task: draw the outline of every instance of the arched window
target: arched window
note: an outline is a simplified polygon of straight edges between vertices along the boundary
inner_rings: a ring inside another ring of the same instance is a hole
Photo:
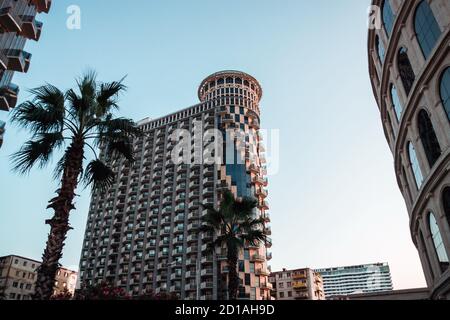
[[[441,99],[443,104],[449,121],[450,121],[450,67],[448,67],[444,72],[441,79],[440,86],[440,93]]]
[[[389,37],[391,36],[392,31],[395,19],[395,15],[393,13],[389,0],[385,0],[383,6],[383,11],[382,13],[383,17],[383,21],[385,28],[386,31]]]
[[[233,82],[233,78],[229,77],[227,78],[226,79],[226,83],[228,84],[232,84]]]
[[[446,252],[445,246],[443,242],[441,233],[434,214],[431,211],[429,214],[429,223],[430,231],[433,241],[434,246],[438,260],[440,264],[442,270],[446,270],[447,269],[449,265],[449,261],[448,256]]]
[[[418,118],[418,126],[420,138],[425,151],[426,156],[431,169],[441,155],[441,149],[436,135],[431,121],[428,115],[427,111],[422,109],[419,113]]]
[[[446,187],[443,192],[442,197],[444,211],[447,221],[450,227],[450,187]]]
[[[409,95],[415,80],[415,75],[411,64],[408,56],[406,48],[402,47],[399,52],[398,57],[398,67],[400,75],[406,94]]]
[[[420,168],[415,149],[412,143],[410,141],[408,144],[408,153],[411,167],[415,178],[417,189],[420,189],[422,185],[423,181],[423,176]]]
[[[399,99],[398,94],[396,87],[392,84],[391,87],[391,96],[393,107],[394,108],[397,119],[397,121],[400,121],[403,110],[403,108],[401,104]]]
[[[424,55],[425,59],[429,59],[428,58],[436,44],[437,41],[441,34],[441,31],[433,13],[427,1],[423,0],[417,8],[415,15],[415,21],[414,26],[418,41]]]
[[[382,42],[381,41],[378,35],[376,37],[376,49],[378,53],[378,56],[379,58],[382,65],[384,63],[385,55],[385,49]]]
[[[220,85],[224,84],[224,80],[225,79],[221,78],[219,80],[218,78],[217,84]]]

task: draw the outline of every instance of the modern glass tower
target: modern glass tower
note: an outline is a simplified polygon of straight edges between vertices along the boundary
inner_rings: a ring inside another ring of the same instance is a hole
[[[389,265],[386,263],[378,263],[364,265],[328,268],[314,270],[322,276],[324,289],[326,298],[349,295],[359,293],[370,293],[377,292],[392,291],[393,289]]]
[[[226,252],[219,249],[212,255],[207,252],[207,244],[217,235],[199,232],[202,216],[207,213],[200,204],[219,204],[222,189],[230,189],[237,197],[250,196],[258,199],[258,207],[254,214],[270,221],[267,200],[267,184],[264,151],[260,129],[260,114],[259,103],[263,92],[258,81],[246,73],[235,71],[223,71],[209,76],[201,83],[198,93],[201,103],[158,119],[141,121],[140,125],[146,135],[133,142],[137,161],[132,164],[122,161],[110,162],[117,175],[116,184],[105,193],[95,192],[92,198],[80,263],[80,284],[93,284],[105,281],[124,288],[132,295],[141,295],[149,291],[175,293],[182,299],[197,299],[201,300],[222,299],[227,297],[227,273]],[[239,273],[241,281],[239,298],[257,300],[270,299],[271,285],[268,280],[269,270],[266,263],[272,258],[268,250],[272,245],[270,241],[259,246],[248,246],[241,252],[239,262]],[[266,227],[265,232],[270,235],[270,228]],[[178,156],[182,159],[182,163],[177,161]],[[215,148],[207,149],[212,144]]]

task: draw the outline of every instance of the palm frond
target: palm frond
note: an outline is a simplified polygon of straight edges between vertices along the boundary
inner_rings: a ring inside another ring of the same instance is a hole
[[[36,95],[35,101],[28,101],[21,104],[15,108],[12,114],[12,121],[21,127],[28,129],[34,134],[39,133],[43,133],[51,131],[61,131],[63,127],[65,114],[64,99],[64,94],[55,87],[50,85],[47,85],[30,91]]]
[[[269,240],[265,233],[261,230],[249,230],[248,233],[244,233],[241,235],[241,239],[253,246],[257,246],[262,243],[263,243]]]
[[[257,205],[257,200],[252,198],[246,197],[243,198],[243,199],[239,201],[235,201],[233,204],[233,210],[240,219],[245,219],[252,216],[253,212]]]
[[[42,133],[38,135],[37,139],[26,142],[22,148],[11,156],[11,160],[13,164],[13,170],[23,174],[29,172],[34,165],[38,164],[39,168],[45,167],[48,163],[54,150],[59,148],[65,140],[61,132],[57,132],[55,133]]]
[[[138,137],[143,134],[142,130],[138,127],[136,123],[130,119],[124,118],[117,118],[113,119],[112,116],[108,116],[104,121],[98,122],[97,129],[99,133],[100,138],[106,138],[110,135],[117,133],[123,134],[125,135],[129,135],[133,137]]]
[[[113,140],[108,142],[106,146],[106,153],[109,158],[119,157],[123,157],[129,161],[130,162],[134,162],[134,156],[132,144],[129,138],[127,137],[122,137],[121,139]]]
[[[118,102],[118,98],[120,93],[126,91],[127,87],[123,83],[124,79],[123,77],[120,81],[116,82],[116,81],[109,83],[102,83],[99,88],[96,98],[96,111],[95,113],[97,117],[102,117],[110,113],[114,109],[119,109]]]
[[[83,179],[86,186],[93,184],[93,190],[99,189],[102,191],[104,191],[110,187],[114,183],[115,179],[115,174],[112,169],[100,160],[97,159],[90,162],[87,166],[84,175]]]

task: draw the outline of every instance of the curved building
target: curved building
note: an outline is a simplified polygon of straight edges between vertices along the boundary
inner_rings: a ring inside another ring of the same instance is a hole
[[[412,239],[418,250],[429,289],[431,299],[450,299],[450,271],[449,267],[450,245],[450,46],[450,0],[376,0],[372,2],[374,11],[378,12],[381,23],[380,27],[369,30],[368,46],[370,75],[374,93],[380,112],[386,138],[394,157],[396,177],[408,209]]]
[[[257,80],[245,73],[236,71],[223,71],[209,76],[202,82],[197,93],[201,103],[154,120],[144,120],[139,123],[146,135],[134,141],[136,163],[130,164],[122,159],[109,163],[117,175],[117,182],[105,193],[93,192],[80,263],[80,284],[91,284],[107,281],[126,290],[132,295],[141,295],[151,291],[158,293],[166,292],[176,294],[182,299],[197,300],[227,299],[228,270],[225,250],[219,249],[211,256],[207,246],[216,235],[199,232],[202,216],[206,213],[201,204],[220,204],[221,189],[229,189],[238,197],[251,196],[259,200],[255,215],[269,221],[266,172],[262,138],[259,132],[260,115],[259,102],[262,96],[262,90]],[[270,299],[272,286],[268,280],[271,241],[257,246],[247,245],[240,254],[238,268],[240,278],[239,299],[262,300]],[[220,160],[212,163],[205,161],[205,147],[210,141],[207,134],[211,131],[215,133],[214,138],[223,137],[224,144],[217,144],[213,151]],[[188,135],[188,152],[182,149],[183,163],[174,162],[174,154],[179,155],[177,139],[180,131]],[[199,131],[203,141],[199,146],[195,138]],[[229,139],[232,132],[244,133],[242,139],[237,135]],[[267,226],[264,231],[270,236],[272,230]]]

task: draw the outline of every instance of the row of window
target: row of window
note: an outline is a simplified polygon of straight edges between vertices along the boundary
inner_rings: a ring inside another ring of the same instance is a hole
[[[431,8],[427,0],[422,0],[416,8],[413,21],[415,33],[419,44],[425,59],[428,59],[442,33]],[[391,7],[389,0],[385,0],[383,6],[383,12],[382,16],[384,25],[388,38],[391,37],[394,24],[396,17]],[[376,42],[376,43],[381,62],[384,60],[385,50],[378,36]]]

